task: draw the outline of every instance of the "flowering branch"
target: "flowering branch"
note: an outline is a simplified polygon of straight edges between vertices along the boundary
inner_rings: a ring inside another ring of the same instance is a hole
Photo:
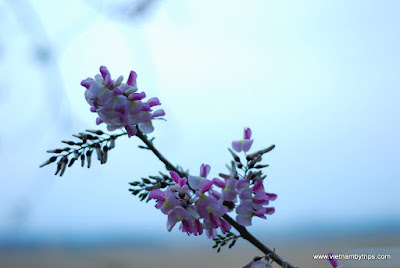
[[[141,201],[154,199],[156,203],[155,207],[168,217],[166,230],[171,231],[176,224],[180,222],[179,229],[189,235],[202,235],[204,231],[207,236],[215,241],[218,251],[229,242],[229,247],[233,246],[239,237],[244,238],[264,253],[267,262],[255,259],[250,268],[270,267],[269,258],[282,266],[294,268],[257,239],[244,226],[251,226],[253,216],[267,219],[266,215],[272,215],[275,211],[275,207],[268,207],[269,203],[277,198],[277,194],[265,192],[264,181],[266,177],[262,171],[268,165],[260,164],[263,155],[273,149],[274,145],[247,155],[253,143],[251,128],[245,128],[243,138],[232,142],[231,146],[233,150],[229,149],[233,159],[228,166],[229,174],[218,173],[220,178],[206,179],[212,168],[206,164],[201,164],[199,176],[193,176],[178,166],[172,164],[154,146],[153,139],[148,139],[146,134],[153,132],[154,128],[152,123],[153,119],[159,119],[165,115],[164,110],[160,109],[153,111],[152,107],[162,105],[157,97],[146,100],[146,92],[138,92],[136,81],[137,74],[131,71],[125,84],[122,75],[113,81],[110,73],[105,66],[100,66],[100,73],[93,78],[88,78],[82,81],[81,85],[86,88],[85,97],[90,106],[90,111],[98,114],[97,124],[105,123],[109,131],[125,128],[122,134],[112,135],[106,134],[102,131],[91,130],[74,136],[81,141],[62,141],[72,147],[47,151],[56,154],[44,163],[40,167],[50,164],[58,159],[56,175],[60,172],[60,177],[64,174],[66,167],[72,165],[80,156],[84,166],[86,156],[88,168],[90,167],[92,151],[96,151],[98,159],[102,164],[106,162],[108,149],[115,147],[115,138],[123,135],[136,136],[146,145],[138,147],[153,152],[169,171],[169,176],[160,172],[161,176],[154,176],[130,183],[136,189],[129,189],[133,195],[138,195]],[[236,220],[232,219],[227,213],[236,211]],[[244,163],[236,153],[244,152],[245,158]],[[238,231],[240,235],[230,232],[232,226]],[[73,153],[74,157],[70,161],[68,157]],[[217,230],[221,231],[223,235],[217,235]],[[217,192],[216,187],[222,189]]]
[[[242,238],[248,241],[264,253],[264,254],[269,255],[270,258],[281,266],[285,260],[282,258],[272,250],[266,246],[255,237],[242,225],[238,223],[227,214],[221,216],[237,230]],[[179,174],[179,176],[183,177],[188,175],[183,173],[173,166],[155,147],[139,129],[136,136],[145,143],[148,148],[159,158],[159,160],[163,162],[168,170],[174,171]],[[275,146],[271,146],[266,149],[259,151],[258,154],[256,153],[253,155],[258,155],[261,153],[265,153],[271,151]],[[296,267],[288,263],[287,262],[288,268],[294,268]],[[251,155],[249,155],[248,159],[251,159]]]

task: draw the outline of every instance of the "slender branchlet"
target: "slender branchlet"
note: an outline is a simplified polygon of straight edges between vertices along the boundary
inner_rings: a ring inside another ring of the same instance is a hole
[[[136,181],[129,183],[131,186],[136,187],[128,190],[134,195],[138,195],[140,201],[144,201],[148,196],[148,195],[152,190],[157,189],[161,189],[173,184],[171,178],[167,176],[167,175],[160,172],[160,175],[156,176],[149,176],[149,178],[141,178],[141,181]],[[146,203],[151,200],[147,199]]]
[[[77,140],[64,140],[61,142],[69,146],[65,147],[46,151],[48,153],[55,154],[39,166],[43,167],[52,163],[56,162],[57,164],[55,175],[63,176],[67,167],[71,167],[79,158],[83,168],[86,164],[89,169],[92,166],[93,152],[95,152],[95,157],[101,164],[105,164],[108,159],[108,152],[115,147],[115,140],[120,137],[128,134],[124,132],[114,135],[107,134],[100,130],[86,130],[85,132],[81,132],[72,136]]]
[[[228,247],[231,248],[234,246],[237,240],[237,239],[241,237],[240,235],[237,235],[229,231],[228,231],[223,235],[218,235],[212,240],[216,243],[212,247],[217,249],[217,252],[220,252],[223,246],[227,245],[229,243]]]

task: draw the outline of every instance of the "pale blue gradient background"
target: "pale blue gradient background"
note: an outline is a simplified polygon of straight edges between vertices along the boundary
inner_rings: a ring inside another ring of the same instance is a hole
[[[197,173],[202,162],[212,165],[211,176],[216,176],[230,159],[227,149],[232,140],[240,138],[244,127],[252,127],[256,149],[276,144],[277,148],[265,157],[264,162],[268,164],[267,190],[278,194],[275,214],[266,221],[256,219],[250,229],[259,232],[271,230],[275,233],[298,232],[317,227],[325,231],[334,226],[347,230],[389,226],[392,231],[400,231],[399,195],[400,163],[399,90],[400,74],[400,1],[197,1],[169,0],[156,2],[151,10],[140,18],[130,20],[118,14],[112,1],[29,1],[39,21],[33,18],[25,1],[0,1],[0,171],[0,233],[19,237],[35,233],[53,240],[66,233],[74,235],[104,235],[117,232],[172,238],[187,236],[175,229],[170,235],[166,229],[166,217],[149,204],[141,203],[128,192],[129,182],[158,172],[162,166],[151,153],[137,149],[139,142],[136,138],[117,140],[117,150],[111,152],[107,165],[94,164],[91,169],[74,166],[61,178],[53,176],[55,166],[37,168],[47,157],[46,150],[60,146],[59,141],[88,128],[95,128],[95,115],[90,113],[79,81],[97,73],[100,65],[106,65],[114,77],[123,74],[126,79],[131,69],[137,71],[139,89],[145,90],[149,97],[158,96],[166,113],[167,122],[155,122],[156,146],[172,161]],[[50,60],[37,60],[41,47],[51,49]]]

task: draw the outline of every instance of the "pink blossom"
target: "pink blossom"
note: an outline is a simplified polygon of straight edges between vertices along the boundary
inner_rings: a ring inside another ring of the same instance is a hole
[[[220,227],[223,232],[225,232],[230,229],[230,224],[221,218],[222,216],[228,212],[228,208],[222,204],[223,203],[212,195],[207,195],[201,192],[198,200],[195,205],[197,211],[202,219],[203,219],[204,225],[203,225],[207,232],[206,232],[208,237],[214,238],[217,232],[213,229]]]
[[[215,178],[212,180],[215,186],[222,188],[221,198],[225,201],[233,201],[236,199],[237,193],[235,189],[235,186],[238,180],[233,177],[228,178],[230,179],[225,179],[225,181],[223,181],[217,178]]]
[[[237,222],[245,226],[250,226],[252,223],[252,217],[255,216],[266,219],[266,215],[272,215],[276,210],[272,207],[266,207],[269,203],[277,198],[277,194],[266,193],[264,190],[263,181],[256,181],[254,185],[250,188],[250,180],[247,178],[243,178],[238,180],[235,186],[239,196],[240,204],[236,207],[236,211],[237,215],[236,218]]]
[[[173,171],[170,172],[171,177],[176,184],[170,187],[170,189],[181,194],[189,194],[189,188],[187,184],[187,180],[185,177],[183,178],[180,177],[179,174]]]
[[[193,176],[189,175],[188,182],[191,188],[195,191],[200,191],[203,193],[206,191],[208,191],[212,185],[212,182],[205,178],[208,176],[208,175],[211,169],[211,167],[210,166],[206,164],[202,164],[200,168],[200,176]]]
[[[143,100],[147,95],[143,92],[139,93],[135,92],[138,90],[136,81],[137,75],[134,71],[131,71],[126,84],[122,82],[124,77],[120,76],[117,80],[112,80],[110,72],[105,66],[100,66],[100,74],[95,75],[95,78],[88,78],[82,81],[81,85],[86,88],[85,97],[91,108],[89,109],[93,112],[97,112],[99,116],[96,120],[96,124],[106,123],[108,131],[125,128],[129,137],[137,134],[137,127],[144,133],[151,133],[154,129],[152,122],[153,118],[164,116],[165,112],[161,109],[152,112],[151,107],[157,106],[161,104],[158,98],[152,98],[145,102]]]
[[[246,152],[249,151],[253,143],[253,139],[251,139],[251,129],[249,128],[245,128],[244,131],[244,138],[241,140],[233,141],[232,143],[232,147],[236,152],[240,152],[242,151]]]
[[[200,168],[200,176],[206,178],[208,175],[211,169],[211,167],[207,164],[202,164]]]
[[[168,215],[167,227],[168,231],[171,231],[175,224],[178,222],[182,221],[182,225],[180,229],[188,233],[193,233],[194,229],[194,221],[198,219],[198,217],[197,217],[191,213],[186,209],[180,206],[177,206],[169,212]],[[193,212],[193,208],[192,211],[190,212]]]
[[[179,200],[174,193],[172,193],[170,188],[167,188],[167,190],[165,193],[159,189],[152,190],[149,195],[149,198],[154,199],[158,201],[155,206],[157,209],[161,209],[162,213],[166,215],[170,212],[170,210],[174,209],[175,207],[180,205],[180,201]]]

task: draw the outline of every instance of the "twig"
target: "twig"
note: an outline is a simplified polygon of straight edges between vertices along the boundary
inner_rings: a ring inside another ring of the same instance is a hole
[[[272,250],[266,246],[262,243],[255,237],[243,226],[238,223],[229,216],[229,215],[226,214],[222,217],[226,220],[240,233],[241,237],[248,241],[260,250],[266,255],[270,254],[269,255],[269,257],[281,266],[283,265],[283,259]],[[294,266],[288,263],[288,268],[295,268]]]
[[[145,143],[148,148],[157,156],[160,161],[164,163],[167,169],[168,170],[177,172],[181,177],[183,177],[187,176],[180,171],[165,158],[154,146],[138,128],[136,136]]]

